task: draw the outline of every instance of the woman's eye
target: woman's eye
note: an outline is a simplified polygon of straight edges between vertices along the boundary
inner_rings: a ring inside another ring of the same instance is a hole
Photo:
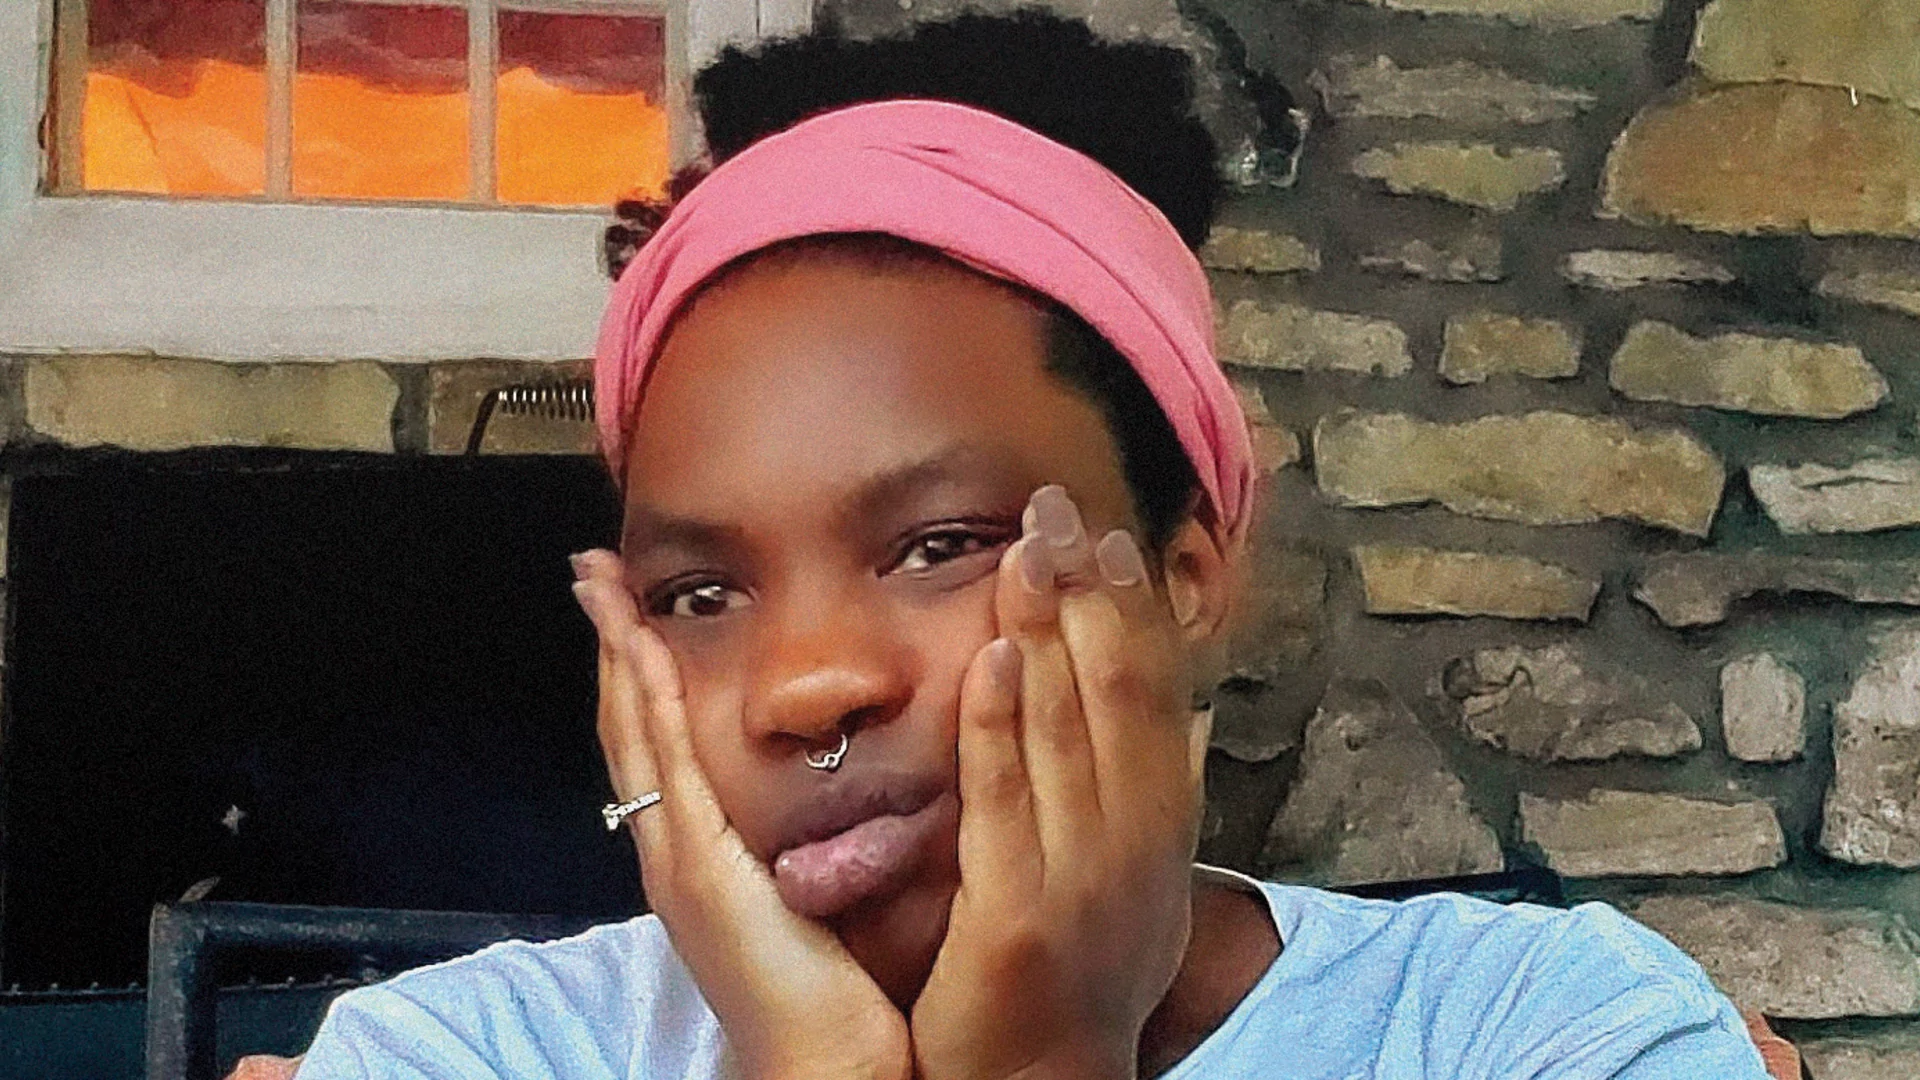
[[[895,569],[909,573],[923,572],[955,559],[994,547],[994,541],[975,532],[960,530],[950,530],[923,535],[912,542]]]
[[[653,605],[657,613],[679,618],[713,618],[743,606],[747,601],[746,595],[741,591],[719,582],[700,582],[670,590]]]

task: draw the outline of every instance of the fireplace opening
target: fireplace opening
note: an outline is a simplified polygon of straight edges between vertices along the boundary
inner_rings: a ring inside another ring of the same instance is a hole
[[[632,848],[601,828],[597,810],[609,792],[594,736],[594,653],[591,628],[572,599],[566,554],[615,539],[618,507],[598,463],[584,458],[406,458],[251,452],[81,457],[15,480],[8,548],[7,714],[0,738],[0,982],[34,986],[124,985],[144,978],[148,910],[216,877],[208,898],[282,903],[611,916],[640,910]],[[263,980],[297,973],[257,970]]]

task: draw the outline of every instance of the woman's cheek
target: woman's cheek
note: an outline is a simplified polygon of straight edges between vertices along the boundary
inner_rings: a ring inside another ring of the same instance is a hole
[[[745,619],[738,616],[715,619],[686,619],[666,617],[650,619],[649,624],[660,635],[672,655],[681,680],[683,697],[695,739],[720,729],[718,722],[731,709],[736,717],[746,673]]]
[[[919,665],[923,682],[920,693],[934,692],[951,703],[945,710],[957,730],[959,693],[967,670],[976,654],[999,634],[994,608],[996,575],[989,572],[961,587],[948,589],[934,598],[923,598],[899,614],[899,625],[911,627],[912,649],[921,659]]]

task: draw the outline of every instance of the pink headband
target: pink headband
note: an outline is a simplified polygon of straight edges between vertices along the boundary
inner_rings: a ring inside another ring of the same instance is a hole
[[[823,114],[760,141],[719,166],[686,196],[626,269],[613,291],[596,350],[594,393],[602,449],[615,476],[624,473],[626,439],[639,407],[643,386],[671,317],[701,284],[736,258],[784,240],[819,234],[878,231],[927,245],[979,270],[1046,295],[1078,314],[1130,361],[1170,421],[1229,537],[1244,536],[1254,472],[1248,429],[1231,386],[1214,358],[1212,297],[1203,270],[1164,215],[1106,168],[1079,152],[989,112],[952,103],[901,99],[859,105]]]

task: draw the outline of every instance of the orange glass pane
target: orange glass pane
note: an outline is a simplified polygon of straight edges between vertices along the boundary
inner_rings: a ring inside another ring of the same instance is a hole
[[[88,70],[81,124],[82,184],[86,190],[185,195],[245,195],[265,192],[266,88],[264,74],[265,5],[259,0],[90,0],[88,7]]]
[[[293,90],[292,179],[296,195],[335,198],[461,200],[469,191],[466,13],[458,8],[304,0],[299,4],[297,73]]]
[[[497,85],[497,192],[502,203],[611,206],[617,199],[635,194],[662,195],[668,174],[669,146],[664,96],[665,26],[660,18],[506,11],[499,13],[500,76]]]

